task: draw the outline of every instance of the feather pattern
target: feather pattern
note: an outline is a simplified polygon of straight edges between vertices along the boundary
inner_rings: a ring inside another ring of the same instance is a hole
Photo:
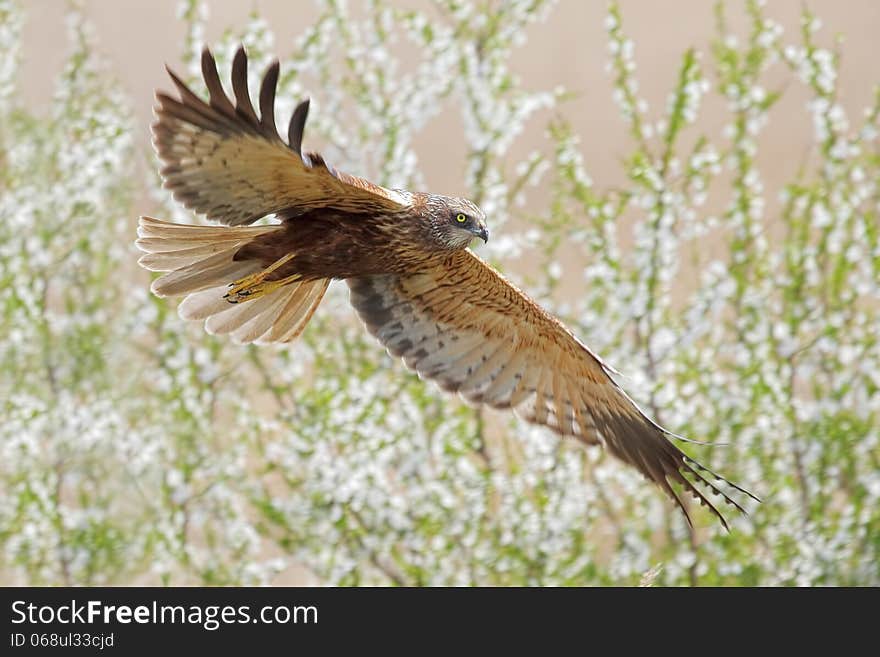
[[[511,409],[523,418],[589,444],[601,443],[612,455],[633,466],[663,489],[691,520],[687,509],[670,483],[677,484],[712,511],[727,528],[726,520],[698,486],[704,487],[744,513],[741,506],[699,471],[707,471],[671,443],[670,434],[648,418],[609,376],[614,371],[572,335],[570,331],[470,251],[458,251],[430,270],[410,275],[384,275],[349,279],[351,301],[370,332],[420,376],[437,381],[444,389],[456,391],[471,403]],[[711,476],[750,496],[748,492],[710,472]]]
[[[186,296],[177,309],[182,319],[204,320],[208,333],[229,334],[238,342],[286,342],[296,338],[309,320],[326,292],[330,280],[294,281],[280,286],[266,294],[241,303],[231,303],[228,298],[229,286],[236,280],[265,270],[265,265],[258,259],[236,259],[241,248],[255,238],[283,230],[282,226],[240,227],[234,228],[172,224],[148,217],[141,217],[136,245],[146,252],[138,262],[151,271],[166,272],[152,283],[152,291],[159,296]]]
[[[189,208],[221,223],[233,226],[248,224],[270,214],[293,217],[318,208],[332,208],[349,212],[396,212],[409,207],[410,201],[406,194],[382,187],[330,167],[319,154],[313,154],[304,161],[301,152],[303,132],[308,111],[308,100],[301,103],[294,112],[289,127],[289,144],[285,144],[278,135],[274,117],[274,100],[279,71],[277,61],[270,66],[262,81],[259,101],[260,117],[256,116],[247,88],[247,58],[243,48],[237,51],[231,68],[235,106],[223,90],[213,55],[206,48],[202,55],[202,72],[209,94],[207,104],[169,70],[180,97],[176,99],[161,92],[157,93],[156,122],[153,126],[153,144],[163,164],[160,172],[175,198]]]

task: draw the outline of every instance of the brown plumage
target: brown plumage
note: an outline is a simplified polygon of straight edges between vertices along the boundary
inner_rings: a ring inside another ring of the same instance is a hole
[[[700,473],[705,473],[750,496],[755,497],[690,459],[670,441],[671,434],[648,418],[611,378],[612,370],[563,325],[466,248],[475,237],[488,239],[483,212],[466,199],[387,189],[329,167],[318,153],[301,153],[308,101],[298,105],[290,121],[287,144],[279,137],[274,121],[274,100],[279,64],[270,65],[261,85],[258,115],[247,92],[247,60],[243,48],[236,53],[231,70],[235,104],[224,93],[213,57],[206,48],[201,65],[210,100],[205,103],[168,70],[181,98],[158,93],[157,122],[153,125],[154,145],[163,164],[161,176],[178,201],[224,227],[178,225],[142,216],[137,244],[146,253],[139,262],[150,270],[166,272],[151,287],[158,296],[186,296],[178,310],[183,318],[204,320],[209,333],[229,333],[240,342],[286,342],[298,337],[318,306],[331,279],[345,279],[350,288],[351,302],[370,332],[411,369],[472,403],[512,409],[520,416],[588,444],[599,444],[661,487],[691,520],[672,483],[689,492],[728,526],[724,518],[696,486],[701,485],[742,511],[742,507]],[[281,223],[252,227],[247,225],[273,214]]]

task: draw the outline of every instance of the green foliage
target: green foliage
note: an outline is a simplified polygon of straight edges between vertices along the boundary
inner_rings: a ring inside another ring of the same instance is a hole
[[[282,63],[279,117],[313,89],[312,139],[325,143],[328,160],[392,186],[423,188],[413,139],[442,107],[459,111],[465,130],[464,186],[490,215],[494,233],[488,256],[515,274],[522,253],[541,264],[531,289],[597,351],[631,377],[623,383],[654,417],[680,434],[728,445],[687,450],[765,499],[726,534],[700,511],[693,532],[658,491],[597,449],[586,450],[504,415],[478,412],[422,382],[381,350],[354,319],[342,285],[334,285],[300,342],[284,348],[241,348],[178,319],[172,304],[148,296],[146,278],[133,267],[137,182],[128,163],[137,157],[126,99],[94,56],[88,25],[71,13],[71,51],[48,116],[35,115],[14,100],[22,7],[0,0],[0,44],[9,55],[0,65],[0,402],[0,570],[6,583],[69,584],[167,583],[242,584],[267,582],[294,562],[323,582],[337,584],[556,584],[875,585],[880,583],[880,393],[877,303],[880,277],[880,90],[858,125],[851,125],[838,100],[837,53],[823,47],[816,18],[805,10],[799,35],[790,43],[756,2],[747,2],[747,33],[732,34],[720,3],[712,50],[685,49],[666,108],[653,114],[639,95],[633,48],[616,4],[606,20],[616,101],[632,141],[621,163],[626,183],[614,189],[592,183],[565,113],[563,90],[527,91],[508,67],[511,55],[552,2],[468,3],[440,0],[428,10],[403,10],[378,0],[355,12],[328,0]],[[764,189],[759,161],[763,133],[780,99],[795,86],[808,90],[813,147],[794,177],[780,189]],[[216,49],[222,69],[240,40],[259,64],[276,52],[270,28],[255,14],[242,33],[229,31]],[[538,109],[558,107],[540,151],[516,161],[510,148]],[[206,12],[202,2],[188,0],[179,13],[187,25],[184,58],[194,79]],[[702,99],[712,92],[727,102],[722,134],[701,131]],[[159,216],[193,220],[149,180]],[[551,193],[539,213],[525,202],[538,182]],[[517,232],[515,219],[531,207],[531,231]],[[766,81],[782,72],[789,80],[772,90]]]

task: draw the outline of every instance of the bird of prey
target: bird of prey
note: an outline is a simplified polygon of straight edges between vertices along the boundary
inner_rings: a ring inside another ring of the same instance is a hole
[[[616,372],[557,320],[467,248],[475,238],[488,240],[485,214],[467,199],[385,188],[331,167],[319,153],[302,151],[303,132],[309,107],[308,100],[296,106],[289,124],[287,143],[278,135],[273,109],[280,64],[276,61],[267,70],[261,84],[258,113],[248,93],[246,52],[240,47],[232,61],[232,100],[224,92],[213,56],[206,47],[200,61],[209,99],[204,102],[169,69],[179,99],[158,91],[153,143],[163,165],[160,174],[178,202],[221,226],[181,225],[142,216],[136,244],[144,253],[139,262],[144,268],[165,273],[153,281],[152,292],[161,297],[183,296],[178,315],[188,320],[204,320],[208,333],[229,334],[238,342],[290,342],[304,330],[333,278],[347,282],[351,302],[369,332],[408,367],[473,404],[513,410],[519,416],[589,445],[600,445],[662,488],[692,522],[674,483],[708,507],[727,529],[725,519],[697,486],[705,487],[745,514],[741,506],[707,478],[714,478],[745,494],[752,495],[691,459],[669,440],[677,437],[649,419],[611,377]],[[249,225],[272,214],[279,223],[255,226]]]

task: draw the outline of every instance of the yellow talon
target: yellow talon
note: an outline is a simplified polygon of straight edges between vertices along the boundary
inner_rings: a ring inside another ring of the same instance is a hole
[[[292,253],[284,256],[264,270],[237,280],[229,285],[230,289],[223,297],[230,303],[236,303],[261,297],[283,286],[301,279],[301,274],[295,274],[275,281],[265,281],[266,276],[292,259],[296,255]]]
[[[289,253],[279,259],[262,272],[264,275],[269,274],[288,262],[295,257],[296,253]]]

